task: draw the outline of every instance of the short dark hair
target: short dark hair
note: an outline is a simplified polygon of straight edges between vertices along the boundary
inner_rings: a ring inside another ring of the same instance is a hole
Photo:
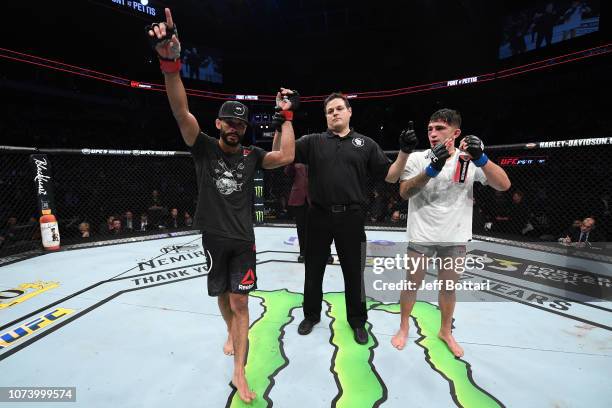
[[[432,114],[430,118],[429,122],[440,121],[447,123],[449,125],[459,128],[461,127],[462,120],[461,116],[459,112],[455,110],[445,108],[437,111]]]
[[[324,100],[324,111],[326,111],[327,104],[334,99],[342,99],[344,102],[347,109],[351,107],[347,97],[343,94],[339,92],[335,92],[331,94]]]

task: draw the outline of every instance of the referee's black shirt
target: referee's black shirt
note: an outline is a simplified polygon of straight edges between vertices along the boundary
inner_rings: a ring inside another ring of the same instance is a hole
[[[365,205],[368,201],[366,186],[368,176],[378,179],[385,178],[391,163],[377,143],[370,138],[351,130],[347,136],[340,137],[328,129],[326,132],[306,135],[296,141],[296,155],[295,162],[307,164],[309,168],[309,194],[311,201],[315,204],[326,208],[335,205],[348,205],[352,204]]]

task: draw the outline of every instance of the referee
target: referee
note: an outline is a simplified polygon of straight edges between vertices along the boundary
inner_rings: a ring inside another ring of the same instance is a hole
[[[304,319],[299,325],[298,334],[307,335],[319,321],[322,307],[322,283],[330,245],[334,240],[344,277],[347,319],[354,332],[356,343],[365,344],[369,341],[365,328],[367,317],[363,279],[366,252],[361,249],[366,242],[364,223],[367,198],[366,183],[368,176],[392,183],[397,182],[410,153],[417,143],[416,135],[411,128],[400,134],[400,152],[395,162],[391,163],[377,143],[368,137],[356,132],[349,127],[352,111],[348,99],[343,94],[334,93],[325,98],[324,105],[328,128],[326,132],[306,135],[296,142],[296,162],[307,164],[309,168],[309,194],[312,204],[309,210],[307,222],[307,239],[305,262]]]

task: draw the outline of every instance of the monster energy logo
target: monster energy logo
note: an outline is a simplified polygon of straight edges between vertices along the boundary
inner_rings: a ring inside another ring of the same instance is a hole
[[[255,186],[255,193],[257,197],[262,197],[263,195],[263,186]]]
[[[256,222],[260,223],[264,221],[264,211],[259,210],[255,212],[256,218]]]
[[[229,396],[226,407],[271,407],[274,403],[269,396],[278,379],[274,378],[290,363],[283,349],[283,338],[287,325],[292,322],[294,309],[302,307],[303,295],[283,289],[272,291],[254,291],[249,294],[260,299],[265,312],[249,328],[249,349],[246,367],[246,375],[250,386],[258,396],[251,404],[245,405],[234,391]],[[331,407],[377,407],[387,400],[387,388],[373,362],[374,349],[379,346],[369,323],[367,327],[371,340],[363,347],[354,341],[350,327],[345,323],[346,313],[344,293],[325,293],[323,299],[327,307],[327,315],[331,318],[330,331],[330,345],[336,349],[330,368],[338,386],[338,393],[330,403]],[[469,363],[454,356],[437,336],[440,328],[440,311],[436,305],[418,301],[415,305],[412,315],[416,323],[419,338],[416,343],[424,350],[424,360],[449,383],[449,395],[458,407],[504,407],[502,403],[474,382]],[[400,315],[400,305],[368,301],[368,310]]]

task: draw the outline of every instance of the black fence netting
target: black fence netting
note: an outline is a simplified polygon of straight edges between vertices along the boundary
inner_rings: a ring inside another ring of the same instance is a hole
[[[68,244],[191,229],[197,196],[197,186],[193,162],[189,154],[184,152],[172,152],[50,149],[44,150],[1,147],[0,155],[0,257],[41,247],[35,174],[29,161],[30,153],[46,154],[51,167],[51,178],[54,191],[54,212],[59,222],[62,244]],[[489,187],[475,184],[473,230],[480,237],[505,238],[517,241],[539,241],[554,242],[573,234],[588,217],[594,219],[589,241],[609,241],[611,237],[610,223],[612,181],[612,167],[608,162],[612,149],[612,138],[489,147],[486,154],[508,173],[513,186],[506,192],[498,192]],[[399,197],[398,184],[389,184],[382,181],[367,180],[369,198],[366,207],[367,225],[385,229],[405,229],[408,204]],[[264,224],[293,223],[295,216],[290,200],[295,171],[283,168],[264,172]]]
[[[560,142],[548,142],[488,147],[486,151],[489,157],[506,171],[512,183],[511,189],[502,193],[476,182],[474,190],[473,232],[479,236],[511,239],[521,241],[542,241],[555,242],[569,235],[588,217],[594,220],[594,232],[590,234],[590,242],[611,240],[611,217],[612,167],[609,162],[609,157],[612,152],[612,138],[603,138]],[[365,208],[367,225],[387,229],[406,228],[408,203],[400,198],[398,184],[388,184],[383,181],[367,180],[368,200]],[[266,210],[266,220],[276,222],[293,222],[292,209],[289,200],[294,178],[282,169],[266,172],[265,184]],[[394,161],[396,153],[389,152],[389,157]]]
[[[592,218],[593,228],[589,235],[589,242],[605,242],[611,239],[611,216],[612,204],[610,197],[612,182],[612,167],[609,162],[612,146],[608,145],[590,146],[536,148],[529,149],[496,147],[488,151],[488,155],[506,171],[512,183],[512,188],[507,192],[498,192],[488,187],[478,187],[475,192],[474,223],[474,232],[487,236],[506,236],[512,239],[550,241],[555,242],[572,234],[586,218]]]
[[[191,226],[195,208],[197,187],[192,159],[187,155],[169,157],[73,155],[51,154],[49,157],[53,167],[57,214],[64,224],[62,229],[63,237],[70,238],[82,236],[79,227],[84,222],[89,223],[90,235],[113,236],[129,233],[157,232],[168,229],[177,229]]]
[[[187,230],[192,228],[197,192],[196,178],[192,158],[188,153],[175,152],[125,151],[119,155],[102,149],[95,151],[84,149],[80,151],[59,150],[41,150],[36,154],[45,154],[50,167],[54,202],[52,206],[59,225],[62,245],[160,233],[177,230]],[[29,162],[29,153],[2,150],[2,157],[0,193],[0,214],[2,225],[0,229],[0,256],[11,254],[41,247],[40,229],[38,223],[39,214],[34,170]]]
[[[0,158],[0,256],[27,251],[40,247],[40,230],[38,226],[38,220],[36,192],[33,180],[34,176],[29,161],[29,152],[24,151],[2,151]],[[36,152],[32,148],[32,153]]]

